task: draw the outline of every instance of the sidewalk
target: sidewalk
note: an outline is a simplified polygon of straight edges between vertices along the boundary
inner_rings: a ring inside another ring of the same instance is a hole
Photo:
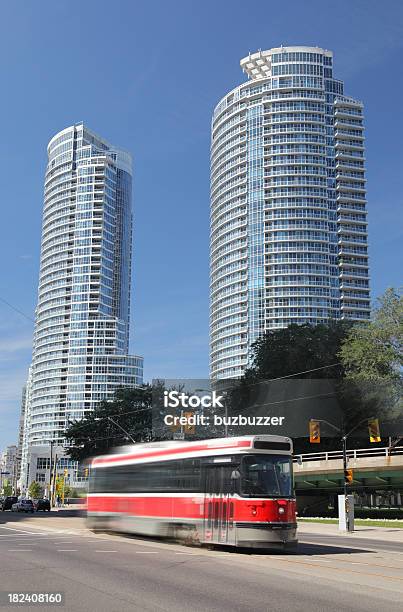
[[[402,542],[402,553],[403,551],[403,529],[382,527],[364,526],[356,526],[354,532],[349,532],[339,531],[337,524],[325,524],[317,522],[304,522],[298,522],[298,532],[300,535],[315,534],[330,536],[350,537],[355,540],[366,539],[371,539],[381,541],[385,541]]]

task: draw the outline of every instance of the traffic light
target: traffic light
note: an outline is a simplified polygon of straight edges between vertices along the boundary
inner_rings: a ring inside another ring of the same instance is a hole
[[[169,426],[169,429],[174,433],[175,433],[180,429],[181,425],[176,421],[175,423]]]
[[[309,422],[309,431],[310,443],[320,443],[320,422],[316,420],[311,419]]]
[[[86,478],[88,477],[89,469],[87,468],[84,469],[84,474]]]
[[[67,477],[68,475],[68,470],[66,467],[64,470],[64,477]]]
[[[346,469],[345,471],[344,469],[344,474],[345,484],[348,485],[352,484],[353,480],[353,469]]]
[[[191,435],[195,434],[196,429],[195,425],[192,425],[187,423],[187,424],[184,425],[184,433],[191,434]],[[194,416],[194,413],[192,412],[186,412],[182,415],[188,419]]]
[[[381,441],[380,431],[379,427],[379,423],[378,419],[371,419],[369,420],[368,421],[368,427],[370,442],[372,443],[376,443]]]

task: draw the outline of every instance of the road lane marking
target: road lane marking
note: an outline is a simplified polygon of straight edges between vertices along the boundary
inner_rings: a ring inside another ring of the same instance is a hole
[[[47,535],[48,536],[53,536],[57,535],[61,536],[66,535],[82,535],[80,530],[53,528],[44,525],[43,527],[38,526],[34,525],[30,525],[31,528],[39,529],[37,530],[39,531],[31,532],[20,529],[11,528],[0,525],[0,528],[7,529],[20,532],[21,534],[25,534],[41,536]]]
[[[116,553],[119,551],[113,550],[95,550],[96,553]]]
[[[8,549],[8,552],[32,552],[32,549]]]
[[[22,532],[15,533],[9,534],[11,533],[4,534],[0,534],[1,537],[26,537],[30,535],[40,536],[45,535],[50,535],[43,532],[39,532],[37,531],[33,532],[25,531],[20,531]],[[15,531],[19,531],[17,530],[12,530]]]
[[[135,551],[136,554],[158,554],[158,551]]]
[[[175,554],[180,555],[184,555],[197,556],[197,553],[183,552],[175,552]]]
[[[58,549],[57,552],[77,552],[77,549]]]
[[[16,538],[11,538],[3,540],[0,540],[0,544],[10,542],[16,543],[19,542],[27,543],[34,542],[48,542],[53,541],[49,538],[42,538],[30,539],[26,539],[21,536],[22,537]]]
[[[15,529],[7,527],[1,526],[0,527],[3,529],[12,530],[10,531],[19,532],[15,534],[16,536],[35,535],[37,535],[37,532],[31,532],[23,530]],[[11,534],[0,534],[0,537],[10,537]]]

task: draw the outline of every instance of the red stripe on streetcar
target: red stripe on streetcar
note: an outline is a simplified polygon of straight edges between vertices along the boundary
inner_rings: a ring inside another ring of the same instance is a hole
[[[282,500],[243,498],[223,498],[213,495],[206,499],[203,493],[193,493],[186,497],[161,497],[134,496],[104,496],[100,493],[91,495],[87,498],[88,512],[98,512],[115,514],[115,513],[152,518],[171,518],[208,519],[208,503],[217,504],[230,501],[234,504],[233,515],[233,520],[238,521],[269,524],[271,522],[278,524],[283,522],[287,523],[296,521],[296,500]],[[278,513],[279,501],[284,503],[280,505],[286,511],[282,514]]]
[[[156,450],[149,452],[137,453],[126,455],[108,456],[104,458],[95,458],[92,465],[96,466],[100,464],[104,464],[115,463],[121,461],[125,461],[150,458],[151,457],[160,457],[178,454],[182,454],[192,452],[197,452],[207,450],[214,450],[238,448],[244,447],[250,448],[252,445],[252,440],[239,440],[235,443],[216,445],[211,445],[202,444],[184,447],[180,446],[173,448]]]

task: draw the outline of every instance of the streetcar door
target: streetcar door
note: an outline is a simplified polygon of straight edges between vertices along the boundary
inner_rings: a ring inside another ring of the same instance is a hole
[[[216,483],[218,475],[217,466],[206,466],[205,488],[204,509],[204,540],[207,542],[214,542],[218,540],[214,537],[217,533],[214,527],[215,523],[215,518],[216,504],[218,500],[217,489],[217,485]]]
[[[229,465],[212,465],[206,467],[206,476],[204,526],[204,540],[208,542],[226,544],[235,543],[235,536],[233,526],[233,518],[234,504],[231,492],[231,476],[232,470]]]

